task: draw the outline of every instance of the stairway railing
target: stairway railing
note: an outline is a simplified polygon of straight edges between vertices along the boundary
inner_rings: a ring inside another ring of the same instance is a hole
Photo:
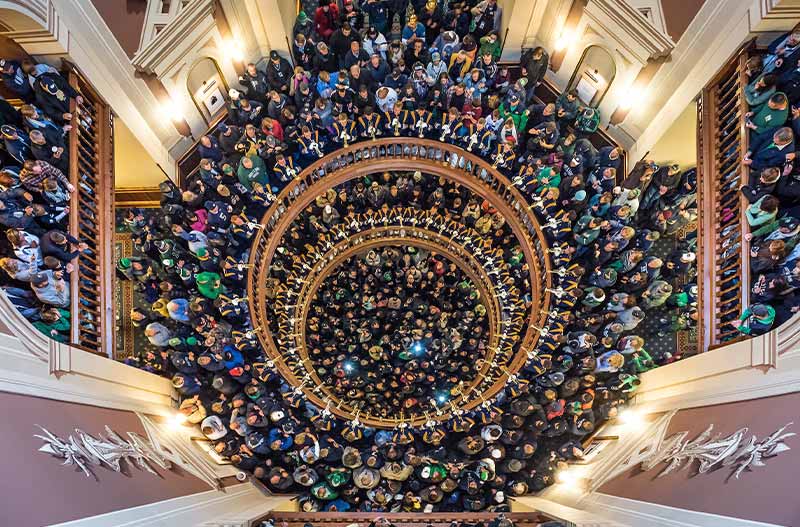
[[[72,100],[73,127],[69,134],[70,168],[69,179],[75,190],[70,199],[70,234],[89,245],[74,261],[71,276],[71,344],[87,351],[113,357],[114,345],[114,314],[113,301],[114,279],[113,244],[114,231],[113,116],[109,106],[76,70],[69,71],[69,83],[82,97],[83,101]]]
[[[744,89],[748,81],[745,71],[747,61],[754,49],[751,42],[740,49],[703,90],[698,111],[698,198],[699,206],[698,282],[701,318],[698,325],[698,349],[707,350],[745,338],[732,324],[749,304],[750,275],[749,244],[745,237],[749,227],[745,215],[747,204],[738,191],[749,179],[749,168],[741,163],[748,149],[748,130],[745,122],[748,109]]]

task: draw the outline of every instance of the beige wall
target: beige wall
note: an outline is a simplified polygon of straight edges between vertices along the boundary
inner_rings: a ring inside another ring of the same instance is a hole
[[[683,169],[690,168],[696,166],[696,131],[697,123],[696,106],[694,102],[687,106],[684,110],[670,127],[651,149],[647,157],[662,165],[676,163]]]
[[[154,187],[166,178],[152,158],[122,120],[117,118],[114,122],[114,134],[115,188],[131,188]]]

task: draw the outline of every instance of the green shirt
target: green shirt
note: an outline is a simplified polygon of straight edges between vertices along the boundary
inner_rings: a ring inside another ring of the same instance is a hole
[[[258,156],[250,156],[249,158],[253,164],[252,168],[248,169],[243,164],[244,157],[240,160],[237,175],[239,182],[249,190],[252,190],[252,183],[255,181],[266,186],[269,182],[269,178],[264,161]]]
[[[221,278],[219,274],[211,272],[203,272],[198,274],[197,274],[195,278],[198,290],[203,296],[213,300],[217,298],[222,291]]]

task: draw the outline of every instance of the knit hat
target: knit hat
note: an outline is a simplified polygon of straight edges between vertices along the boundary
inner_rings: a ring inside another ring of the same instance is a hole
[[[131,267],[132,263],[130,258],[120,258],[118,261],[118,267],[121,269],[127,269]]]
[[[297,16],[297,21],[299,24],[303,24],[307,23],[309,19],[307,14],[306,14],[304,10],[301,10]]]

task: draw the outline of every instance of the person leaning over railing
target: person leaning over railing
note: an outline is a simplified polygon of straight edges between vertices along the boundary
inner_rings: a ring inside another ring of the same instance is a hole
[[[747,102],[752,106],[745,119],[750,135],[749,150],[741,161],[750,168],[750,179],[741,187],[741,193],[749,204],[745,211],[745,217],[752,230],[744,236],[751,242],[750,267],[752,271],[751,298],[755,303],[732,324],[745,334],[753,335],[763,333],[787,320],[794,313],[800,311],[800,299],[797,295],[797,288],[800,284],[800,211],[800,163],[797,158],[796,134],[800,131],[800,92],[797,87],[800,76],[800,28],[779,38],[770,47],[766,56],[752,57],[748,62],[747,72],[751,80],[745,91]]]
[[[0,249],[0,266],[5,272],[0,285],[22,314],[38,329],[50,337],[63,342],[68,339],[70,295],[68,274],[73,271],[71,262],[87,245],[68,235],[69,199],[74,190],[65,172],[68,167],[67,133],[72,129],[75,116],[70,113],[71,99],[81,102],[81,96],[70,87],[66,79],[51,67],[26,61],[22,63],[0,60],[4,81],[27,102],[19,111],[6,104],[2,104],[4,124],[1,129],[4,150],[0,156],[0,221],[10,245]]]

